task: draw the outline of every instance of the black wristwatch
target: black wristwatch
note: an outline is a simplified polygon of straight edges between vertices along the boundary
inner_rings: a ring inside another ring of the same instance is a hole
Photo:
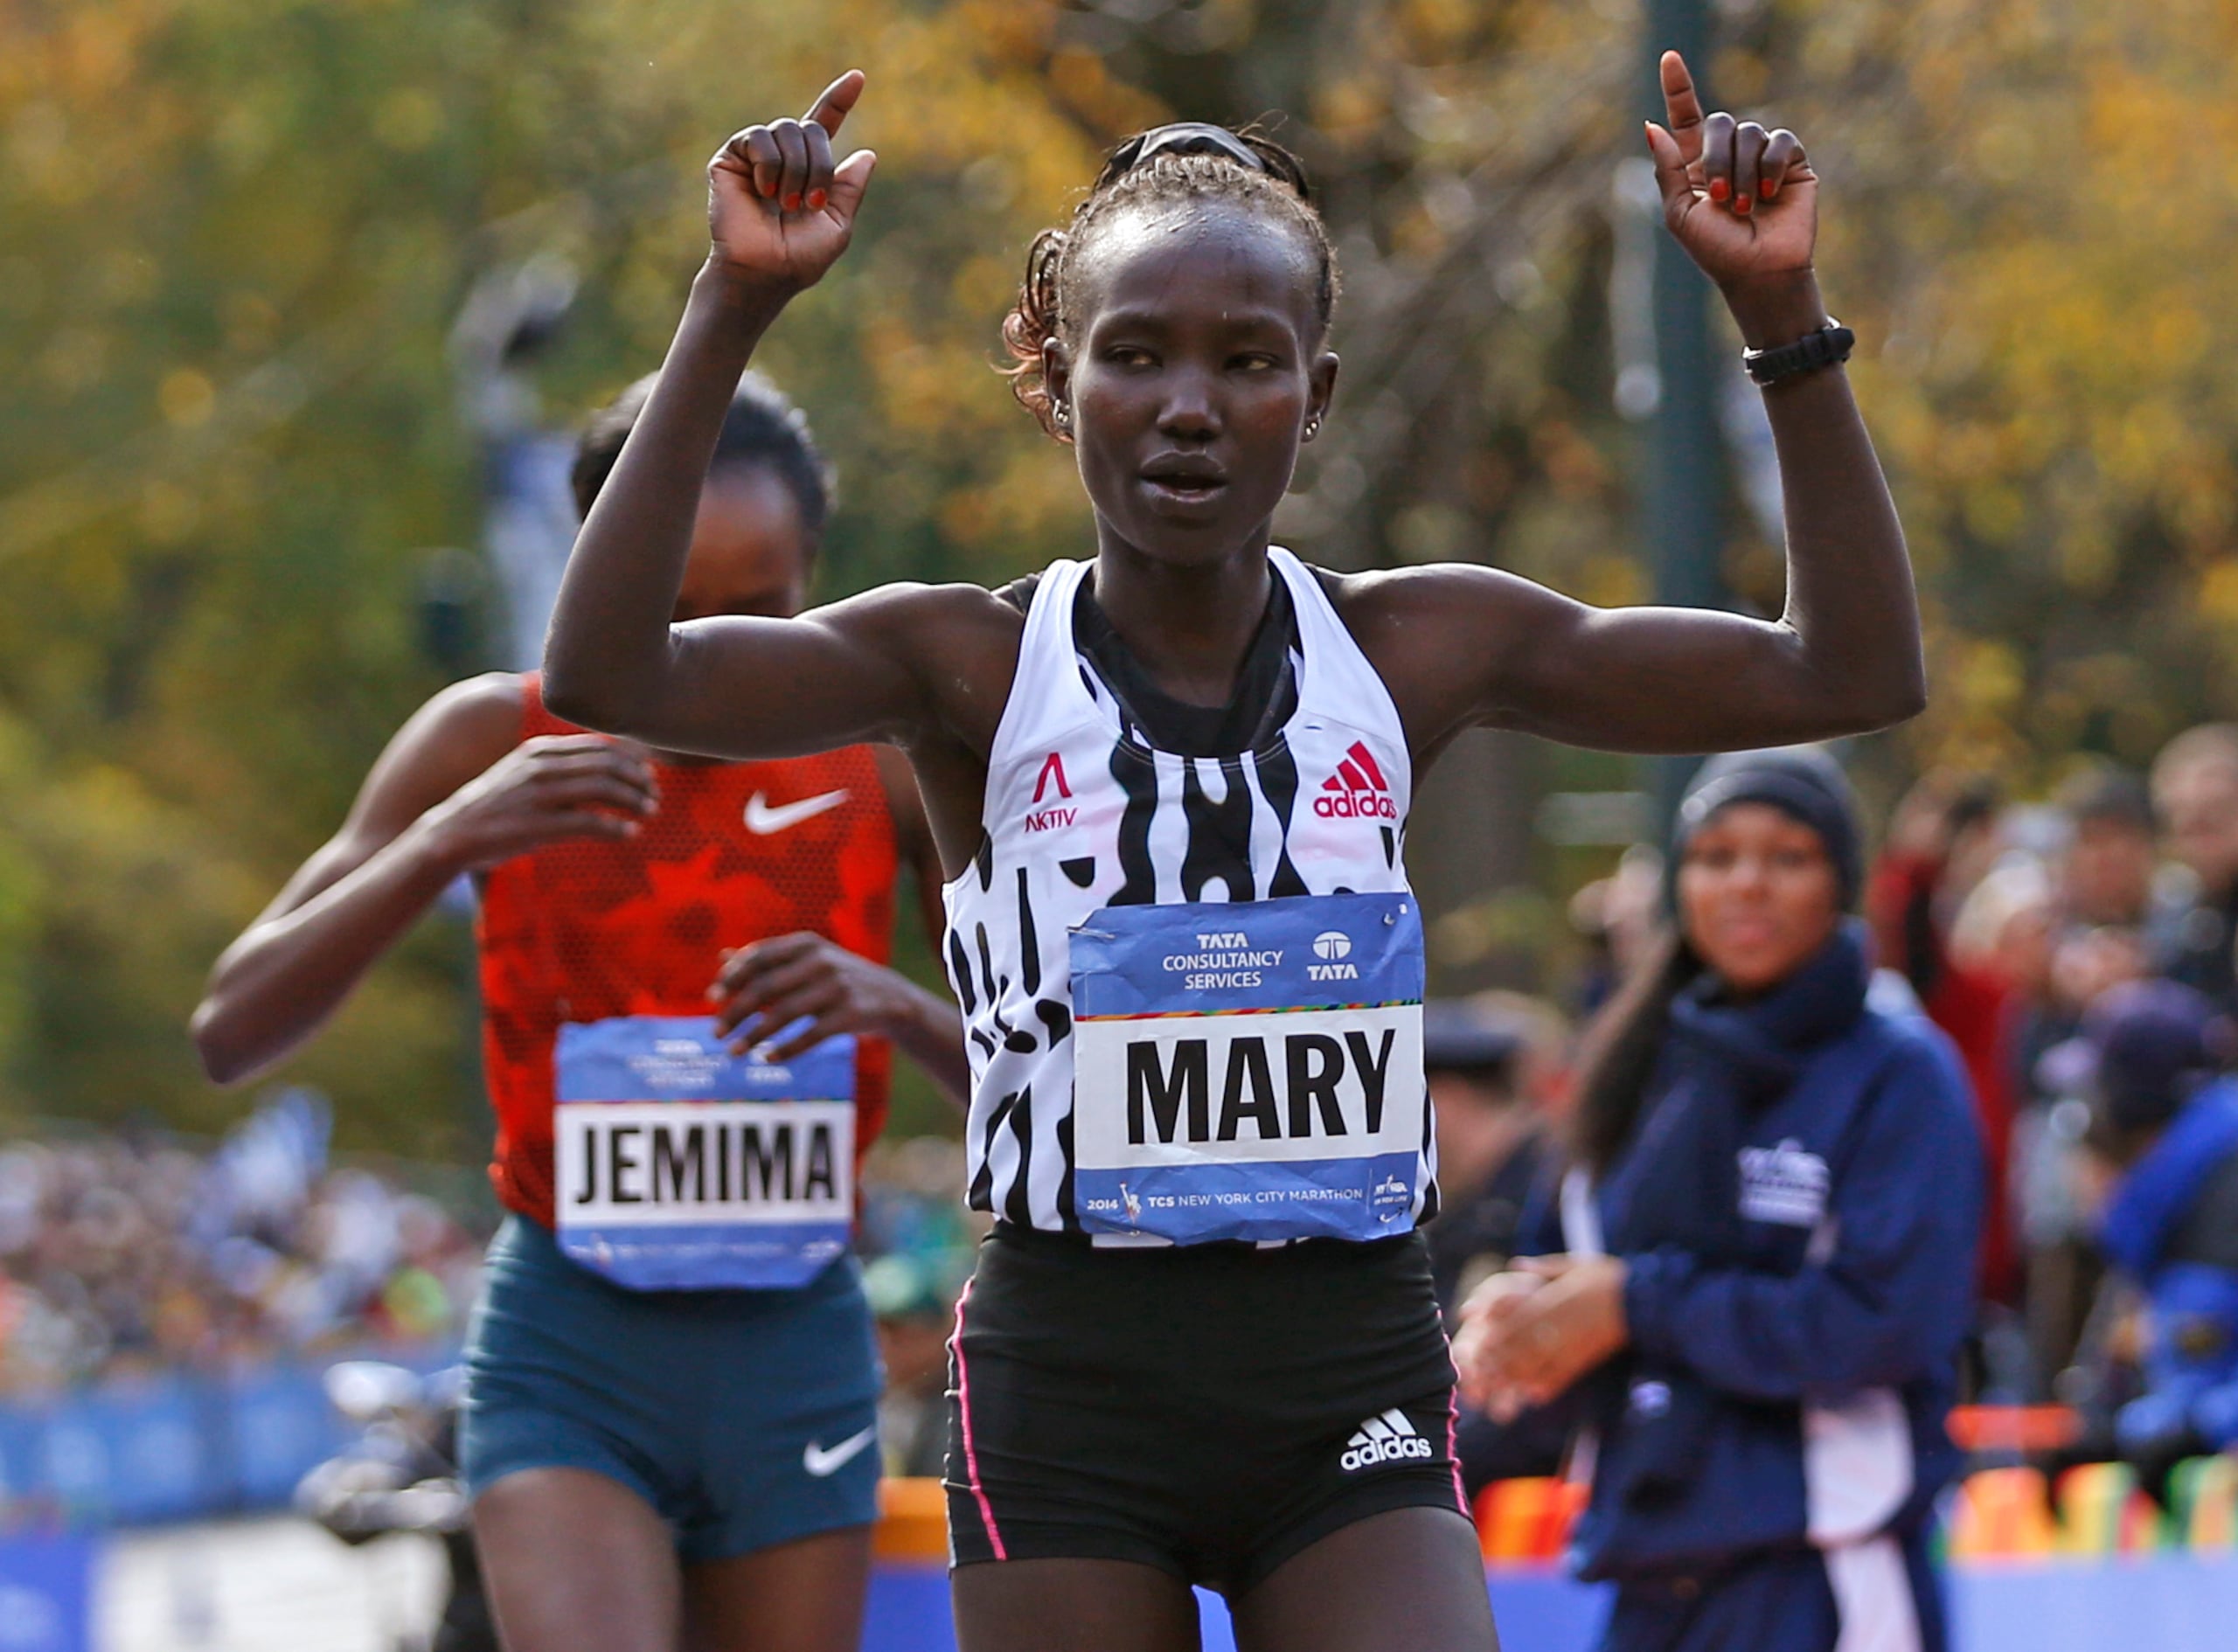
[[[1743,368],[1758,386],[1764,387],[1790,378],[1848,360],[1856,339],[1852,330],[1830,317],[1822,326],[1791,343],[1770,349],[1745,351],[1742,357]]]

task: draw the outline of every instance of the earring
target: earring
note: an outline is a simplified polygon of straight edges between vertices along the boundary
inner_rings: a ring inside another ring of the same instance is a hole
[[[1321,422],[1319,417],[1317,416],[1309,420],[1303,428],[1303,435],[1304,440],[1310,441],[1317,435]]]
[[[1070,417],[1067,405],[1061,401],[1053,403],[1052,412],[1054,422],[1060,427],[1068,426]]]

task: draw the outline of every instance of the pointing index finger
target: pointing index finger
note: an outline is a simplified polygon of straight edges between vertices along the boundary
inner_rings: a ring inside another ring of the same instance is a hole
[[[855,106],[865,84],[865,78],[861,71],[851,69],[834,80],[819,96],[803,118],[822,126],[828,135],[836,136],[847,115]]]
[[[1691,167],[1702,157],[1704,113],[1692,78],[1682,56],[1675,51],[1667,51],[1660,57],[1660,79],[1666,108],[1666,127],[1678,143],[1684,163]]]

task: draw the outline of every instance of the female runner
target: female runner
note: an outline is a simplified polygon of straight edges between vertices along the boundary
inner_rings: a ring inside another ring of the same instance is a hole
[[[1192,1580],[1222,1589],[1247,1649],[1488,1649],[1495,1644],[1477,1544],[1457,1501],[1449,1449],[1451,1371],[1416,1224],[1435,1207],[1420,1057],[1421,929],[1398,854],[1414,778],[1463,728],[1489,723],[1633,752],[1678,752],[1788,741],[1877,727],[1916,712],[1923,696],[1915,606],[1903,541],[1811,274],[1817,184],[1794,135],[1704,115],[1675,54],[1662,67],[1671,125],[1648,130],[1672,231],[1720,287],[1762,373],[1787,486],[1790,609],[1777,623],[1705,611],[1591,609],[1505,573],[1465,565],[1340,577],[1269,547],[1270,517],[1329,408],[1339,364],[1326,347],[1336,271],[1296,163],[1273,145],[1203,125],[1164,128],[1121,146],[1066,231],[1039,238],[1007,332],[1021,398],[1071,447],[1097,519],[1096,553],[1006,590],[893,586],[790,619],[671,620],[697,491],[730,385],[782,309],[845,250],[875,160],[831,149],[864,80],[844,74],[807,114],[736,134],[710,163],[711,247],[654,393],[574,551],[546,649],[546,694],[565,716],[673,748],[743,758],[886,739],[910,753],[949,877],[947,955],[971,1045],[970,1202],[998,1218],[957,1315],[948,1477],[957,1627],[966,1652],[1164,1652],[1197,1644]]]
[[[684,1642],[723,1652],[853,1652],[863,1608],[878,1473],[876,1353],[858,1271],[844,1253],[853,1205],[844,1133],[865,1147],[882,1122],[889,1039],[960,1094],[965,1079],[955,1010],[885,968],[898,859],[912,857],[926,890],[938,883],[921,804],[898,754],[858,746],[796,761],[730,766],[662,755],[592,735],[552,714],[534,677],[495,672],[446,689],[407,724],[373,768],[348,820],[218,962],[193,1028],[205,1065],[221,1083],[248,1078],[309,1038],[455,877],[476,876],[487,1076],[499,1129],[491,1175],[510,1216],[493,1246],[469,1343],[461,1447],[484,1572],[509,1652],[673,1652]],[[716,404],[704,487],[695,486],[675,616],[797,612],[827,504],[827,478],[800,414],[763,381],[735,378]],[[589,423],[573,470],[579,504],[596,496],[645,398],[642,383]],[[830,1034],[865,1034],[851,1059],[834,1043],[789,1066],[724,1060],[725,1036],[766,1037],[803,1021],[767,1054],[784,1062]]]

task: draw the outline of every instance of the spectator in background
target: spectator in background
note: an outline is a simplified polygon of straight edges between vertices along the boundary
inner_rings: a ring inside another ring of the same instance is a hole
[[[1588,1016],[1597,1010],[1645,961],[1663,930],[1665,871],[1661,852],[1651,844],[1635,843],[1625,850],[1614,871],[1581,887],[1571,899],[1568,914],[1573,929],[1585,944],[1586,956],[1572,1002],[1578,1015]]]
[[[1943,1612],[1929,1556],[1936,1497],[1959,1463],[1943,1426],[1974,1302],[1964,1258],[1977,1245],[1982,1165],[1961,1071],[1945,1040],[1915,1010],[1879,1007],[1864,927],[1845,916],[1859,889],[1859,829],[1841,772],[1818,752],[1776,750],[1713,760],[1693,782],[1673,830],[1678,932],[1659,968],[1630,982],[1589,1037],[1573,1130],[1576,1160],[1560,1191],[1560,1255],[1539,1255],[1484,1283],[1465,1306],[1455,1356],[1465,1391],[1534,1431],[1557,1414],[1596,1439],[1589,1500],[1570,1544],[1581,1574],[1617,1583],[1603,1649],[1943,1647]]]
[[[2177,736],[2162,750],[2151,770],[2151,795],[2163,825],[2166,850],[2196,880],[2192,899],[2158,926],[2152,938],[2155,966],[2170,977],[2202,992],[2226,1010],[2238,1010],[2238,977],[2234,976],[2234,937],[2238,935],[2238,725],[2201,725]]]
[[[136,1372],[321,1352],[378,1343],[441,1341],[458,1336],[479,1274],[479,1239],[432,1201],[362,1170],[308,1165],[298,1181],[254,1204],[221,1197],[222,1173],[247,1127],[225,1149],[207,1156],[162,1137],[113,1136],[10,1144],[0,1151],[0,1394],[40,1392]]]
[[[1435,1121],[1441,1203],[1439,1215],[1426,1231],[1434,1285],[1449,1325],[1462,1297],[1481,1280],[1505,1268],[1514,1254],[1523,1212],[1546,1163],[1546,1142],[1539,1102],[1545,1056],[1533,1050],[1530,1031],[1518,1016],[1505,1013],[1485,998],[1435,1001],[1423,1007],[1423,1059]]]
[[[2238,1085],[2223,1074],[2234,1053],[2232,1025],[2206,996],[2175,982],[2154,980],[2116,986],[2089,1008],[2081,1037],[2053,1053],[2052,1063],[2089,1105],[2088,1143],[2101,1185],[2097,1232],[2106,1260],[2144,1298],[2143,1393],[2119,1410],[2114,1432],[2123,1454],[2154,1478],[2184,1456],[2238,1446]]]
[[[2052,1378],[2071,1360],[2096,1285],[2097,1267],[2086,1217],[2075,1196],[2070,1163],[2076,1135],[2072,1120],[2057,1110],[2058,1096],[2044,1093],[2036,1077],[2047,1052],[2075,1034],[2082,1005],[2069,998],[2068,989],[2085,984],[2074,954],[2075,937],[2062,935],[2058,891],[2043,861],[2027,853],[2011,853],[1975,887],[1952,925],[1950,950],[1960,966],[2002,980],[2007,990],[2004,1067],[2017,1101],[2010,1143],[2009,1183],[1997,1190],[2011,1199],[2012,1235],[2022,1268],[2021,1309],[2017,1323],[1991,1319],[1984,1328],[1985,1397],[2047,1399]]]
[[[966,1177],[962,1143],[935,1137],[887,1138],[874,1145],[864,1165],[856,1249],[865,1263],[865,1292],[874,1317],[885,1382],[879,1411],[879,1445],[889,1475],[937,1478],[944,1469],[949,1337],[954,1329],[956,1299],[988,1224],[979,1213],[965,1211],[956,1194]]]
[[[2128,772],[2109,767],[2090,767],[2070,778],[2054,795],[2054,806],[2068,823],[2068,837],[2056,875],[2068,925],[2079,929],[2108,928],[2140,934],[2152,913],[2158,846],[2151,802],[2144,785]]]
[[[1951,1038],[1965,1066],[1989,1166],[1988,1204],[1981,1230],[1979,1277],[1983,1296],[1994,1302],[2018,1303],[2022,1274],[2006,1189],[2016,1104],[2009,1041],[2012,987],[1995,968],[1954,955],[1949,936],[1963,904],[1996,864],[2003,850],[1999,788],[1987,777],[1936,772],[1925,776],[1900,803],[1893,816],[1884,851],[1872,874],[1866,902],[1879,962],[1905,976],[1931,1020]]]

